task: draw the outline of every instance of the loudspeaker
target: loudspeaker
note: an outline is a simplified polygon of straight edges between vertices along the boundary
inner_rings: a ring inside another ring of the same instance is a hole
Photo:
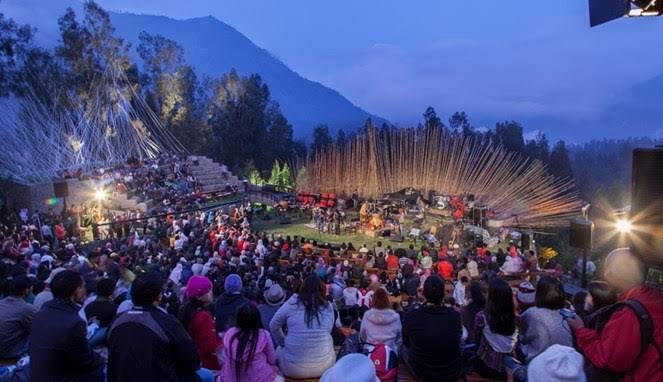
[[[531,239],[529,234],[524,233],[521,237],[521,247],[523,250],[524,251],[529,250],[531,245]]]
[[[646,149],[635,149],[633,153],[631,207],[629,218],[633,228],[628,234],[629,246],[634,253],[640,256],[648,266],[663,267],[663,147]]]
[[[592,246],[592,240],[594,224],[591,221],[583,219],[576,219],[570,222],[570,232],[569,245],[576,248],[586,250],[591,250]]]
[[[53,183],[54,195],[57,198],[65,198],[69,196],[68,189],[68,183],[66,182],[60,182],[58,183]]]

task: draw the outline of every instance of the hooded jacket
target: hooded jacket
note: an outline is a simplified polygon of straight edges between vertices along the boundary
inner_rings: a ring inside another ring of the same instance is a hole
[[[217,333],[221,333],[226,331],[235,325],[236,321],[236,313],[237,309],[245,304],[251,303],[250,301],[242,295],[238,293],[236,294],[223,293],[216,301],[214,307],[214,313],[216,321],[215,324]]]
[[[391,309],[377,309],[373,308],[366,312],[361,324],[360,335],[362,341],[372,344],[384,344],[389,346],[396,351],[402,342],[402,327],[398,313]]]

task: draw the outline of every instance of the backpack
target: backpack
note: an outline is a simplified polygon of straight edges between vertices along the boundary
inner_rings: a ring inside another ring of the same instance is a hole
[[[375,366],[377,376],[381,382],[396,382],[398,375],[398,358],[394,350],[384,344],[380,343],[375,345],[365,344],[364,351]]]
[[[361,353],[361,341],[358,332],[347,337],[343,342],[341,346],[337,355],[337,360],[341,358],[346,355],[353,353]]]
[[[601,309],[597,311],[593,320],[595,323],[595,329],[600,333],[609,320],[612,314],[624,307],[630,308],[634,313],[638,319],[640,328],[640,338],[641,346],[638,354],[641,355],[647,348],[650,344],[654,346],[659,355],[659,364],[663,368],[663,353],[660,347],[653,338],[654,332],[654,324],[649,313],[644,305],[640,302],[634,299],[630,299],[623,302],[619,302]],[[588,380],[595,381],[615,382],[623,379],[623,374],[610,372],[596,367],[589,362],[584,369],[587,376]]]

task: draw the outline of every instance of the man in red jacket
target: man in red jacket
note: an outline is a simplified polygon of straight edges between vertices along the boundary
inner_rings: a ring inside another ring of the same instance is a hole
[[[610,372],[624,375],[623,381],[663,381],[663,369],[657,347],[663,346],[663,292],[645,286],[646,268],[642,261],[627,249],[616,249],[608,255],[605,262],[605,278],[620,295],[620,301],[635,300],[643,305],[649,314],[653,323],[653,338],[641,353],[641,328],[640,321],[632,308],[625,306],[613,313],[601,332],[585,328],[581,319],[576,317],[567,321],[576,334],[578,347],[584,355],[595,367]]]

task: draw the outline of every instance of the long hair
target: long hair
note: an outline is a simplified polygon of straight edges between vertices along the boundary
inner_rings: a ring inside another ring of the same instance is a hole
[[[236,326],[239,330],[233,335],[229,342],[228,349],[232,349],[233,342],[237,341],[236,351],[233,356],[236,376],[236,381],[241,381],[242,373],[247,371],[255,355],[259,334],[259,329],[261,329],[261,321],[260,314],[257,308],[251,304],[246,304],[237,309]]]
[[[492,332],[498,334],[510,336],[515,332],[515,307],[513,299],[513,293],[511,288],[507,282],[500,278],[496,277],[489,281],[488,296],[486,302],[485,311],[487,322]]]
[[[188,331],[189,326],[191,323],[196,312],[201,309],[204,309],[204,303],[198,299],[194,298],[190,298],[192,299],[187,299],[187,301],[181,308],[179,314],[179,319],[186,331]]]
[[[305,320],[309,328],[312,327],[312,324],[314,317],[317,321],[320,325],[320,309],[325,306],[327,303],[324,296],[325,289],[324,285],[316,274],[313,273],[306,277],[300,289],[298,296],[298,304],[302,304],[305,309]]]

